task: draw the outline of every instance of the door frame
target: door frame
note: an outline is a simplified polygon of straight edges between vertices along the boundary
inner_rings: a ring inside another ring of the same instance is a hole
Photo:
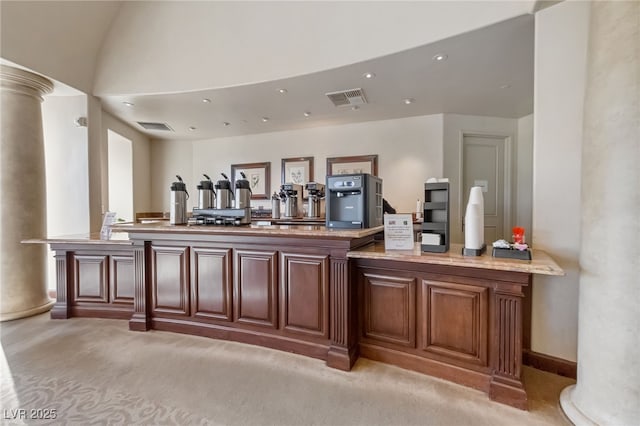
[[[516,154],[511,135],[498,132],[489,132],[460,130],[458,144],[458,165],[459,163],[458,176],[459,187],[458,196],[459,216],[456,220],[456,225],[462,226],[465,206],[462,205],[464,196],[463,191],[464,159],[464,137],[474,137],[500,139],[504,140],[504,170],[503,183],[504,187],[503,218],[503,235],[508,236],[511,234],[512,220],[515,216],[515,206],[513,202],[516,198],[514,191],[517,186],[514,163],[513,159]],[[464,233],[462,230],[462,236],[464,240]]]

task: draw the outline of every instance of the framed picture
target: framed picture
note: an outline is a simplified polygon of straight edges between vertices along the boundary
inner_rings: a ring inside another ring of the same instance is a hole
[[[249,182],[252,193],[251,199],[270,199],[270,162],[265,162],[263,163],[253,163],[237,164],[231,165],[231,178],[232,188],[235,188],[235,181],[238,179],[242,179],[241,172],[245,174],[246,178]]]
[[[295,158],[288,158],[282,159],[281,174],[281,184],[290,183],[303,185],[313,180],[313,176],[314,170],[313,171],[314,157],[299,157]]]
[[[362,156],[351,156],[327,158],[327,164],[326,168],[328,176],[333,175],[348,174],[367,173],[376,176],[378,175],[378,155],[366,155]]]

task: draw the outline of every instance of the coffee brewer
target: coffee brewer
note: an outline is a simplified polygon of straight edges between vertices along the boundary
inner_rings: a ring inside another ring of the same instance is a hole
[[[170,224],[174,225],[187,224],[187,204],[188,194],[185,184],[180,176],[176,174],[177,182],[173,182],[171,186],[170,205]]]
[[[281,187],[279,196],[281,200],[284,200],[285,204],[284,212],[282,217],[287,218],[298,218],[303,216],[302,200],[303,196],[301,185],[290,183],[284,183]]]
[[[215,209],[224,209],[232,207],[232,198],[231,183],[228,179],[227,175],[221,172],[221,174],[225,180],[218,180],[215,186]]]
[[[209,176],[205,174],[202,175],[208,180],[202,180],[197,187],[198,191],[198,209],[208,209],[214,207],[214,200],[215,196],[214,191],[214,185]]]
[[[237,179],[235,182],[235,208],[238,209],[250,208],[251,204],[251,198],[252,192],[250,188],[250,184],[246,177],[245,172],[240,172],[242,179]]]
[[[309,182],[304,186],[308,193],[308,206],[307,213],[306,217],[311,218],[317,218],[321,217],[322,213],[322,202],[325,196],[325,185],[315,182]]]

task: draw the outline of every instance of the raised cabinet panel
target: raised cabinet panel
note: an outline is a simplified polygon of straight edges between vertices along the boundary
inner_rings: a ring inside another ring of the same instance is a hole
[[[108,263],[107,255],[89,255],[73,254],[75,275],[74,278],[74,302],[109,303],[108,280]]]
[[[415,347],[415,304],[416,280],[412,278],[403,278],[363,273],[363,301],[364,305],[363,312],[363,333],[365,338],[411,347]]]
[[[281,289],[281,323],[283,328],[290,331],[328,338],[329,294],[329,256],[281,253],[281,278],[282,282]]]
[[[488,365],[487,356],[488,334],[488,289],[484,287],[423,280],[422,285],[422,311],[423,318],[421,322],[422,334],[422,350],[481,365]]]
[[[234,273],[235,277],[234,284],[234,320],[238,322],[264,326],[277,329],[277,252],[273,251],[243,250],[235,250]]]
[[[117,304],[122,304],[133,305],[134,301],[135,286],[134,279],[134,259],[133,255],[129,256],[113,255],[110,258],[110,274],[111,296],[112,303]]]
[[[192,248],[192,254],[193,288],[192,315],[196,317],[222,319],[220,320],[232,321],[232,290],[231,249]]]
[[[189,286],[188,247],[156,246],[151,247],[152,253],[152,310],[154,313],[189,314]]]

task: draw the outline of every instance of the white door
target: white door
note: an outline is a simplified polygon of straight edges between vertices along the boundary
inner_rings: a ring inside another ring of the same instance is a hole
[[[508,203],[504,196],[509,194],[505,190],[505,179],[508,175],[506,171],[507,164],[505,158],[506,138],[498,136],[464,135],[462,145],[462,157],[463,161],[462,172],[462,196],[461,213],[464,232],[464,217],[471,186],[483,186],[484,210],[484,239],[488,247],[495,240],[503,238],[507,240],[511,240],[511,235],[506,235],[505,226],[505,207]]]

